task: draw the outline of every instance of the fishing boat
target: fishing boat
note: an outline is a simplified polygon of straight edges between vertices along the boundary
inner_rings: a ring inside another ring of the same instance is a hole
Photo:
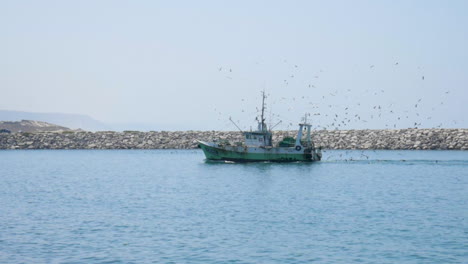
[[[207,160],[242,162],[268,161],[275,162],[305,162],[320,161],[322,156],[321,152],[321,148],[316,148],[314,143],[311,138],[311,129],[312,125],[307,123],[307,118],[304,118],[304,122],[300,123],[296,138],[288,137],[284,138],[274,146],[272,139],[272,130],[267,127],[264,116],[265,108],[265,93],[262,91],[262,107],[260,121],[257,117],[258,127],[256,131],[245,132],[241,130],[244,138],[244,142],[238,142],[232,143],[226,140],[210,142],[198,140],[198,145],[203,151]]]

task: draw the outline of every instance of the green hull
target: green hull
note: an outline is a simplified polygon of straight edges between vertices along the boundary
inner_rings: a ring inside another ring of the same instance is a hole
[[[211,146],[203,142],[200,142],[199,147],[203,150],[205,155],[208,160],[220,160],[240,162],[272,161],[273,162],[292,162],[299,161],[308,162],[320,160],[320,155],[309,149],[301,149],[301,151],[297,151],[293,148],[278,147],[276,148],[241,148],[231,147],[231,148]]]

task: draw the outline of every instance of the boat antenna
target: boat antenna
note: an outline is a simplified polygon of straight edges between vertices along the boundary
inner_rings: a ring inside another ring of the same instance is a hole
[[[243,132],[239,127],[232,119],[233,118],[229,117],[229,120],[236,126],[239,131],[243,133]]]
[[[307,117],[310,116],[310,113],[305,113],[303,120],[304,118],[304,124],[308,124],[307,121]]]

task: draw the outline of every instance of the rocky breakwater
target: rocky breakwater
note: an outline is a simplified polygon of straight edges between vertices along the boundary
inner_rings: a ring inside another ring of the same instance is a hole
[[[202,139],[207,140],[240,138],[239,133],[230,132],[198,131],[177,131],[143,132],[135,131],[115,132],[111,131],[93,132],[81,132],[67,131],[63,132],[18,133],[0,133],[0,149],[189,149],[198,148],[197,140]]]
[[[393,130],[346,130],[318,131],[314,137],[316,144],[326,149],[388,149],[393,150],[397,149],[410,150],[468,150],[468,129],[397,129]]]
[[[0,149],[190,149],[197,148],[197,140],[211,141],[216,140],[243,141],[240,132],[218,131],[176,131],[140,132],[136,131],[114,132],[83,132],[65,131],[63,132],[14,133],[0,133]],[[317,146],[321,146],[326,149],[439,149],[468,150],[468,129],[401,129],[397,130],[350,130],[316,131],[312,136]],[[274,142],[279,142],[284,136],[295,136],[296,131],[275,131],[273,138]]]

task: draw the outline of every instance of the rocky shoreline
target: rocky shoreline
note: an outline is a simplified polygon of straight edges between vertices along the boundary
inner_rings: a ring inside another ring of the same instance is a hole
[[[9,133],[0,133],[0,149],[192,149],[197,148],[197,140],[211,141],[216,140],[242,141],[241,133],[235,131],[157,131],[147,132],[129,131],[121,132],[105,131],[101,132],[66,131],[62,132]],[[313,139],[317,146],[327,149],[393,149],[416,150],[468,150],[468,129],[397,129],[395,130],[350,130],[316,131],[313,135]],[[273,138],[274,142],[278,142],[285,136],[295,136],[296,131],[275,131]]]

